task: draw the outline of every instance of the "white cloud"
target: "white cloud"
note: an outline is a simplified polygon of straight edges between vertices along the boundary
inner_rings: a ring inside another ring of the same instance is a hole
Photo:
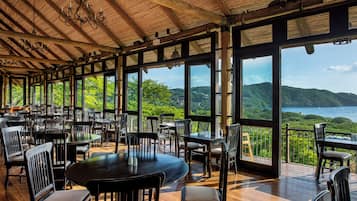
[[[352,71],[354,67],[351,65],[336,65],[334,66],[330,66],[326,69],[329,71],[340,72],[350,72]]]

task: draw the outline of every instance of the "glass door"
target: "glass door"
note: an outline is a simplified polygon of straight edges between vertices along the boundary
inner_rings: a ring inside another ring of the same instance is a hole
[[[212,68],[209,60],[201,60],[203,61],[187,62],[186,65],[186,95],[185,99],[186,103],[185,106],[186,113],[185,111],[186,118],[191,119],[192,123],[192,132],[208,131],[212,131],[212,135],[215,135],[215,125],[214,121],[215,109],[215,102],[214,77]]]
[[[277,81],[273,80],[273,57],[270,51],[264,51],[259,55],[250,55],[246,57],[243,55],[239,55],[238,62],[236,89],[236,95],[237,99],[236,104],[236,121],[241,124],[241,135],[239,155],[239,160],[238,164],[249,169],[255,169],[270,175],[278,175],[277,168],[274,166],[279,159],[279,155],[274,147],[276,142],[279,142],[279,132],[274,127],[274,110],[279,110],[278,103],[274,103],[274,87]]]

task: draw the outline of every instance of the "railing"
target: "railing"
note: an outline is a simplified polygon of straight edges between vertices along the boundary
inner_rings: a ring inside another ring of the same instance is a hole
[[[317,163],[317,158],[315,141],[313,129],[309,130],[309,129],[292,128],[287,124],[282,128],[281,139],[281,153],[282,161],[288,163],[296,163],[306,165],[310,165],[315,166]],[[242,149],[244,160],[255,161],[261,163],[265,163],[270,160],[271,160],[272,136],[271,132],[265,132],[261,129],[252,128],[246,129],[243,129],[242,136]],[[336,136],[351,137],[351,133],[339,132],[333,132],[327,131],[326,134],[327,136],[331,135]],[[351,166],[354,171],[357,169],[356,157],[352,157]],[[338,151],[348,152],[356,156],[356,151],[351,150],[339,149],[335,149]],[[249,134],[247,137],[247,133]]]

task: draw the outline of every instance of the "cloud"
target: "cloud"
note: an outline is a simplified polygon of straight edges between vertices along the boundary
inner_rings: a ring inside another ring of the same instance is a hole
[[[351,65],[338,65],[330,66],[326,69],[329,71],[334,72],[340,72],[344,73],[349,72],[357,72],[357,62],[356,62]]]

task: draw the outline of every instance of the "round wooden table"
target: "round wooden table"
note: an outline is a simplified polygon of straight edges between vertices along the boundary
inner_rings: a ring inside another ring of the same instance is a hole
[[[136,167],[128,165],[126,154],[123,153],[119,154],[113,154],[115,153],[94,157],[80,162],[73,165],[66,171],[66,175],[68,179],[72,181],[81,186],[86,186],[87,182],[91,180],[106,179],[120,179],[129,178],[133,176],[142,176],[154,174],[164,172],[166,177],[164,184],[169,184],[178,180],[184,177],[188,172],[188,166],[183,159],[168,155],[164,154],[157,154],[156,159],[150,160],[138,160],[138,164]]]

